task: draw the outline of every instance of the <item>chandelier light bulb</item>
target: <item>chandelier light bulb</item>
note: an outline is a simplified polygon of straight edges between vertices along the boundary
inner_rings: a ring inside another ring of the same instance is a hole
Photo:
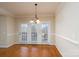
[[[33,19],[32,21],[31,19],[30,23],[34,23]]]
[[[37,24],[39,24],[41,22],[38,20],[36,20]]]

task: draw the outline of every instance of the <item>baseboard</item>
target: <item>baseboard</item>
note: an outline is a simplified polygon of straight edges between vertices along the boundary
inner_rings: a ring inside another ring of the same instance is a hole
[[[7,48],[12,46],[16,44],[9,44],[11,45],[4,44],[0,44],[0,48]],[[23,43],[15,43],[18,44],[25,44]],[[53,44],[47,44],[50,45],[55,45]],[[29,44],[29,43],[28,42],[28,44]],[[38,42],[38,44],[39,44],[39,43]]]
[[[19,42],[14,42],[10,44],[0,44],[0,48],[7,48],[15,44],[25,44],[25,43]],[[44,44],[53,45],[55,44],[50,43],[35,43],[37,44]],[[26,43],[27,44],[36,44],[34,43]]]
[[[15,42],[11,44],[0,44],[0,48],[7,48],[17,43],[15,43]]]
[[[62,56],[63,58],[63,54],[57,45],[56,48],[57,48],[59,52]]]
[[[22,43],[20,42],[15,44],[44,44],[53,45],[55,44],[49,43]]]
[[[7,48],[10,47],[6,44],[0,44],[0,48]]]
[[[13,44],[9,45],[5,44],[6,45],[2,44],[1,43],[0,48],[7,48],[13,45],[15,44]]]

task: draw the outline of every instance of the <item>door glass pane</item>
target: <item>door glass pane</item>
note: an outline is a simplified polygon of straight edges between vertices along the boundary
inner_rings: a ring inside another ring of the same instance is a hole
[[[32,41],[36,42],[37,40],[37,36],[36,25],[38,24],[31,24],[31,41],[34,42]]]
[[[48,40],[48,24],[44,23],[46,24],[42,24],[42,40],[43,42],[47,42]]]
[[[25,24],[22,24],[21,27],[21,33],[22,41],[27,41],[27,26],[29,25]]]

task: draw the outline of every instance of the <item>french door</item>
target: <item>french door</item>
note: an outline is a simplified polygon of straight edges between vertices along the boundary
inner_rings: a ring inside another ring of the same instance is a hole
[[[26,44],[48,44],[49,40],[49,32],[48,34],[49,30],[49,24],[47,23],[44,23],[40,24],[21,24],[20,27],[20,36],[19,34],[20,39],[19,39],[21,43]]]

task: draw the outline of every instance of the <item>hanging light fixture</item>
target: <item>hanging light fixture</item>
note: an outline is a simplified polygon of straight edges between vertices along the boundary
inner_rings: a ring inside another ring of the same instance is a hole
[[[37,15],[37,4],[35,4],[35,15],[34,19],[29,22],[31,23],[35,23],[36,24],[40,23],[39,19]]]

